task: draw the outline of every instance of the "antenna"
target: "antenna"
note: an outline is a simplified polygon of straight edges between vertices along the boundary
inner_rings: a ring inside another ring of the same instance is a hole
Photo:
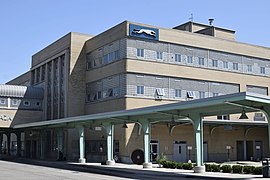
[[[189,20],[190,20],[192,23],[194,18],[193,17],[193,13],[191,13],[190,16]]]
[[[214,19],[212,18],[207,19],[209,20],[209,25],[212,26]]]

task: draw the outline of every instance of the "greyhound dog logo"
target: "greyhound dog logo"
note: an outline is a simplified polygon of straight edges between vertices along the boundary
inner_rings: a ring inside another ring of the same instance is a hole
[[[139,34],[144,34],[154,37],[156,37],[156,35],[155,31],[147,29],[133,29],[132,33]]]

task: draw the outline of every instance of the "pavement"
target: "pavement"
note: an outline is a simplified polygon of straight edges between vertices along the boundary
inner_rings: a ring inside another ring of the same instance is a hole
[[[84,163],[84,164],[72,162],[60,161],[53,161],[37,160],[21,158],[0,158],[1,160],[21,163],[30,164],[38,166],[42,166],[58,168],[75,171],[96,173],[97,174],[101,174],[122,177],[129,179],[146,179],[141,177],[150,177],[148,179],[152,179],[151,177],[159,177],[157,179],[177,179],[177,178],[181,179],[181,177],[184,179],[190,178],[195,179],[240,179],[238,180],[247,179],[270,179],[270,178],[265,178],[261,175],[244,174],[222,173],[215,172],[195,173],[191,170],[175,169],[160,168],[157,164],[153,164],[153,168],[147,169],[143,168],[142,165],[127,164],[117,163],[111,166],[107,165],[101,165],[101,163]],[[245,164],[251,164],[248,162],[241,162]],[[234,164],[237,162],[231,162],[228,164]]]

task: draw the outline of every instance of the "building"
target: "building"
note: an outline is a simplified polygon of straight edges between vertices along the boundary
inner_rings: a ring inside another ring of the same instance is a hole
[[[7,83],[4,88],[14,85],[29,85],[29,88],[37,88],[43,95],[42,104],[38,109],[43,114],[34,120],[43,122],[51,120],[71,119],[87,115],[133,109],[218,96],[242,92],[250,92],[268,96],[270,72],[270,48],[238,42],[235,39],[235,31],[208,25],[192,22],[188,22],[171,29],[125,21],[98,35],[94,36],[71,32],[32,56],[32,65],[29,72]],[[269,153],[269,142],[266,115],[260,112],[248,113],[248,119],[242,120],[239,113],[230,114],[224,109],[223,113],[212,116],[202,117],[204,122],[203,139],[204,161],[251,160],[260,160]],[[106,129],[105,125],[97,121],[78,126],[74,123],[66,123],[66,125],[44,126],[33,129],[22,120],[20,124],[25,124],[19,133],[23,134],[25,144],[24,155],[28,157],[37,157],[55,159],[64,157],[69,160],[81,159],[79,145],[79,136],[84,136],[85,148],[85,157],[87,161],[104,161],[108,160],[106,141]],[[167,117],[166,122],[155,122],[151,124],[150,155],[150,162],[155,161],[156,156],[161,153],[165,153],[170,160],[180,161],[195,160],[196,146],[193,135],[195,130],[190,122],[176,123],[178,116],[172,114]],[[144,142],[143,136],[139,134],[140,127],[137,122],[131,123],[126,119],[111,119],[122,123],[114,125],[113,149],[112,155],[117,157],[119,161],[127,163],[143,163],[143,158],[133,158],[143,156]],[[10,104],[5,104],[4,112],[9,109]],[[0,88],[0,98],[5,98]],[[247,111],[248,107],[242,106],[243,112]],[[10,125],[8,129],[16,126]],[[193,116],[189,113],[186,117]],[[8,98],[13,97],[12,93]]]

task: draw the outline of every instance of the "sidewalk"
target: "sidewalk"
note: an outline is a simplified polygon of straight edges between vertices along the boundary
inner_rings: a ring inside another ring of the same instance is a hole
[[[269,178],[263,178],[262,175],[242,174],[224,173],[212,172],[198,173],[194,173],[193,170],[174,169],[160,168],[159,168],[157,164],[153,164],[153,168],[149,169],[142,168],[142,166],[140,165],[128,164],[116,163],[115,165],[111,166],[106,165],[102,165],[99,163],[87,163],[83,164],[77,163],[68,162],[68,164],[79,166],[81,166],[91,168],[95,167],[96,168],[101,168],[115,170],[123,171],[128,172],[132,172],[137,171],[135,172],[141,171],[141,173],[150,173],[161,172],[171,174],[176,174],[192,178],[207,179],[263,179],[261,180],[267,179],[269,180]]]
[[[197,179],[242,179],[260,179],[265,180],[270,178],[263,178],[262,175],[242,174],[223,173],[211,172],[199,173],[195,173],[191,170],[175,169],[159,168],[157,164],[153,164],[153,168],[149,169],[142,168],[142,165],[127,164],[117,163],[114,166],[102,165],[99,163],[84,163],[84,164],[72,162],[58,161],[32,160],[34,159],[17,158],[13,159],[5,158],[1,158],[0,160],[4,160],[13,162],[29,164],[40,166],[44,166],[48,167],[65,169],[68,170],[86,172],[90,172],[100,174],[118,176],[124,175],[122,177],[136,178],[136,176],[156,176],[163,179],[167,179],[179,177]]]

